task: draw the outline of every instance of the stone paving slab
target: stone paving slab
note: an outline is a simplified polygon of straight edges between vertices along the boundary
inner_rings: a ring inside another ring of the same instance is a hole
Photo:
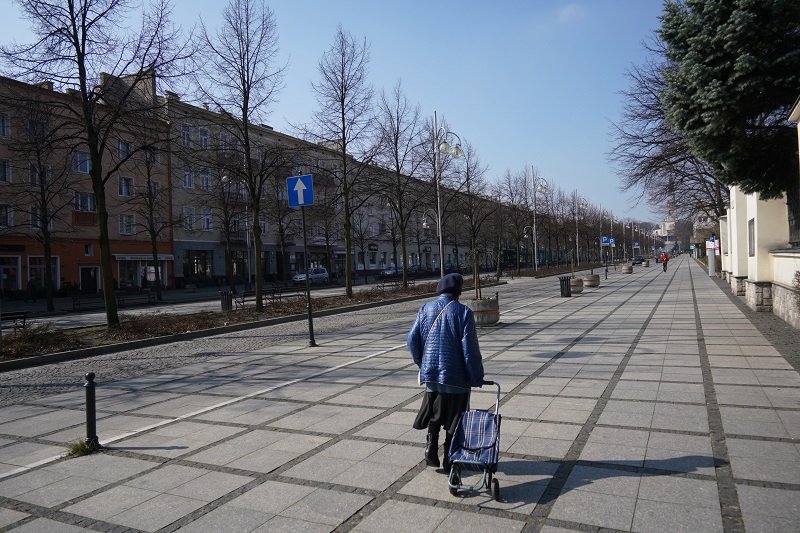
[[[242,333],[219,337],[219,349],[199,362],[100,385],[98,392],[98,431],[102,440],[122,435],[104,452],[81,458],[60,459],[66,443],[83,437],[83,389],[30,399],[0,410],[0,527],[12,531],[72,531],[107,530],[217,532],[222,531],[569,531],[605,528],[622,531],[796,531],[800,509],[800,374],[781,353],[780,339],[766,338],[747,313],[694,263],[683,256],[670,265],[670,272],[640,268],[632,275],[610,274],[600,287],[566,300],[555,295],[551,280],[518,279],[500,289],[504,312],[499,326],[479,331],[487,377],[501,383],[500,501],[494,501],[486,489],[449,493],[445,474],[421,461],[426,433],[410,428],[422,397],[416,370],[405,350],[405,336],[419,302],[385,313],[368,327],[340,328],[321,326],[314,349],[300,337],[269,344],[269,329],[253,333],[265,345],[245,347]],[[491,408],[496,400],[491,388],[473,390],[472,407]],[[180,343],[170,350],[193,350],[192,343]]]

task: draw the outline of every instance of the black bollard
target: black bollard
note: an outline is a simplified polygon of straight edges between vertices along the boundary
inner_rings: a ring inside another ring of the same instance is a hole
[[[85,376],[86,381],[84,385],[86,392],[86,437],[85,442],[86,446],[94,449],[98,449],[102,448],[97,437],[96,424],[95,385],[94,380],[96,375],[92,372],[88,372]]]

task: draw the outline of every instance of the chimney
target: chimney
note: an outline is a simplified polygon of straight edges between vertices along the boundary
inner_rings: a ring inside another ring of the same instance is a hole
[[[37,84],[37,86],[47,90],[52,91],[53,89],[53,82],[48,80],[46,80]]]

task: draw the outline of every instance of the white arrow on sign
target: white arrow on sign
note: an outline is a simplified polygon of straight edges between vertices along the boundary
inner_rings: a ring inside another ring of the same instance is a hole
[[[294,187],[294,191],[297,193],[298,201],[299,206],[304,204],[304,191],[306,188],[302,180],[298,179]]]

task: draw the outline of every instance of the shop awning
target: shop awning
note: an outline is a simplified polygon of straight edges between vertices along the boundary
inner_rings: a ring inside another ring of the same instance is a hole
[[[152,260],[152,254],[113,254],[114,258],[118,261],[148,261]],[[158,254],[158,261],[173,261],[175,257],[171,254]]]

